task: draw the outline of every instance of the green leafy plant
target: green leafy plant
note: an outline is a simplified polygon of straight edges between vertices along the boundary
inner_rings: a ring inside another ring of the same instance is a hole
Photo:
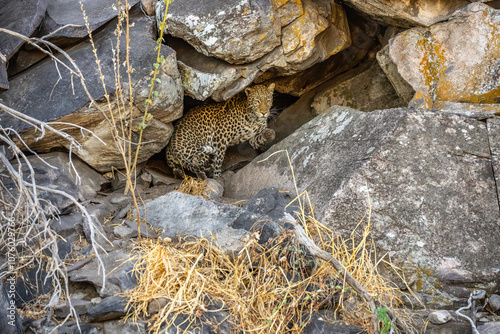
[[[387,314],[387,308],[385,307],[379,307],[375,309],[377,316],[378,321],[381,322],[381,326],[380,331],[381,334],[388,334],[392,328],[392,324]]]

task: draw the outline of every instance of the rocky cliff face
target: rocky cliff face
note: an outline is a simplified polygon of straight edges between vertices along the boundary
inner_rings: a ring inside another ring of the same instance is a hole
[[[23,196],[23,184],[34,182],[42,189],[35,192],[45,216],[34,220],[36,229],[45,223],[55,234],[57,247],[43,253],[67,260],[72,304],[85,319],[89,333],[146,332],[147,324],[141,322],[137,330],[116,320],[124,316],[126,301],[117,295],[137,285],[132,263],[117,265],[131,254],[131,242],[140,236],[156,240],[183,238],[192,235],[216,239],[227,253],[238,252],[255,233],[254,224],[259,225],[261,240],[271,240],[283,231],[283,214],[301,210],[288,204],[306,191],[316,218],[329,230],[348,239],[368,211],[374,251],[402,270],[399,277],[381,260],[379,270],[403,291],[413,290],[413,305],[452,310],[466,305],[470,296],[486,307],[470,316],[480,332],[495,333],[500,319],[500,259],[497,252],[500,244],[500,11],[498,1],[281,0],[176,0],[166,9],[166,1],[129,1],[128,19],[123,16],[124,4],[113,0],[82,1],[82,5],[58,0],[30,1],[0,0],[0,212],[5,218]],[[228,149],[223,180],[209,180],[207,199],[170,191],[179,187],[180,181],[173,178],[160,153],[169,142],[174,123],[192,106],[214,101],[226,101],[254,83],[275,84],[275,109],[268,126],[276,131],[276,140],[258,151],[244,143]],[[18,310],[51,290],[54,277],[29,267],[14,284]],[[446,311],[430,315],[427,333],[467,333],[471,325]],[[129,194],[124,195],[126,165],[139,139],[142,144],[137,158],[136,191],[146,203],[134,203]],[[40,333],[55,326],[49,316],[13,324],[8,330]],[[318,317],[302,330],[312,333],[359,331],[350,327],[330,327]],[[7,275],[7,239],[0,239],[0,277]],[[72,311],[55,299],[50,303],[56,317],[62,320]],[[96,250],[85,243],[95,238],[108,253],[99,259],[91,256]],[[0,305],[10,305],[9,287],[3,279],[0,283]],[[217,320],[227,333],[232,329],[227,315]],[[9,314],[0,310],[0,324],[9,323]],[[138,214],[149,222],[138,226],[133,220]],[[77,330],[73,323],[64,324],[62,332]],[[151,95],[152,73],[156,68],[155,93]],[[117,134],[126,146],[124,151],[117,150]],[[160,31],[164,33],[161,51],[157,54]],[[129,48],[124,23],[129,22]],[[17,320],[29,315],[13,312]],[[50,125],[66,135],[47,130]],[[32,156],[24,160],[19,149]],[[93,229],[82,208],[87,208]],[[103,277],[100,268],[112,273]],[[233,204],[250,199],[244,206]]]

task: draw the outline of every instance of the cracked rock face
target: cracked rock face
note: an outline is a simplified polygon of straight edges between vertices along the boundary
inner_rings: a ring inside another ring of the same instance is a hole
[[[36,119],[46,122],[61,122],[72,123],[92,131],[100,140],[86,132],[82,133],[79,129],[66,130],[82,144],[81,150],[73,150],[79,157],[95,169],[101,172],[109,171],[114,167],[119,169],[124,168],[123,158],[116,147],[110,130],[110,126],[102,112],[97,109],[95,105],[89,105],[90,101],[81,84],[79,79],[62,66],[56,67],[51,59],[46,59],[16,76],[10,82],[10,89],[0,94],[0,98],[10,107]],[[165,147],[173,130],[170,122],[182,116],[183,94],[175,51],[164,45],[161,52],[166,61],[159,69],[158,81],[155,88],[159,93],[148,110],[153,116],[144,132],[143,139],[138,161],[144,161]],[[130,108],[133,127],[132,142],[137,142],[139,137],[139,128],[144,110],[144,104],[149,92],[150,73],[156,60],[154,49],[156,44],[152,35],[154,24],[136,5],[130,12],[130,21],[133,25],[130,29],[130,61],[134,70],[131,74],[132,90],[135,105]],[[73,58],[85,78],[85,82],[90,94],[110,119],[108,106],[104,100],[105,93],[94,57],[90,42],[87,40],[67,50],[68,55]],[[114,20],[93,36],[107,92],[115,92],[115,76],[113,51],[116,47],[116,20]],[[7,116],[0,112],[1,124],[23,133],[23,139],[30,148],[44,153],[58,147],[65,147],[69,149],[69,142],[48,131],[44,137],[40,138],[40,131],[15,118]],[[126,68],[120,66],[124,96],[128,96],[128,86],[126,80]],[[125,59],[125,36],[121,36],[120,59]],[[111,98],[111,108],[114,113],[114,117],[118,117],[116,102]],[[59,55],[59,58],[68,63],[66,59]],[[65,124],[58,127],[69,128]],[[117,119],[118,127],[121,120]]]
[[[500,66],[500,11],[480,3],[474,3],[454,13],[447,22],[434,25],[428,28],[414,28],[403,32],[392,39],[389,44],[377,56],[379,62],[400,96],[408,103],[412,98],[418,107],[432,108],[434,102],[439,101],[482,103],[498,103],[500,94],[500,83],[497,79]]]
[[[332,0],[313,1],[309,0],[299,1],[295,0],[277,1],[275,10],[269,1],[220,1],[215,4],[209,0],[197,1],[173,2],[168,9],[166,33],[183,40],[191,45],[192,49],[177,41],[168,42],[179,54],[179,66],[183,79],[183,85],[188,95],[200,100],[211,97],[217,101],[227,100],[246,87],[266,71],[272,70],[272,76],[296,74],[326,59],[351,45],[351,38],[346,16],[343,8]],[[158,27],[161,23],[164,13],[163,3],[159,2],[157,7]]]
[[[280,26],[275,18],[271,2],[263,0],[256,1],[244,0],[233,0],[229,1],[221,0],[209,1],[187,0],[185,1],[175,1],[168,7],[167,33],[187,41],[200,52],[208,56],[214,56],[233,64],[239,64],[251,62],[261,57],[279,45]],[[163,20],[164,12],[163,8],[158,7],[157,14],[159,23]]]
[[[307,189],[311,198],[315,216],[329,228],[348,238],[371,204],[371,230],[380,254],[389,253],[393,262],[406,270],[409,277],[415,274],[415,290],[430,295],[436,293],[436,285],[447,286],[465,284],[476,286],[479,281],[492,283],[497,279],[500,260],[491,247],[496,247],[500,236],[500,215],[486,124],[466,117],[436,112],[412,112],[407,109],[391,109],[366,113],[347,108],[335,107],[329,113],[318,116],[235,174],[226,186],[225,196],[251,196],[260,189],[272,186],[295,194],[295,188],[286,153],[279,153],[266,160],[274,152],[287,149],[293,165],[299,193]],[[456,288],[440,291],[442,300],[448,303],[464,292]]]
[[[0,28],[4,28],[21,34],[28,37],[35,31],[42,21],[47,7],[48,0],[27,0],[23,1],[9,0],[3,0],[0,4]],[[7,62],[24,43],[24,41],[12,35],[4,33],[0,33],[0,53],[5,55]],[[0,58],[0,89],[9,89],[9,84],[7,77],[6,63]]]

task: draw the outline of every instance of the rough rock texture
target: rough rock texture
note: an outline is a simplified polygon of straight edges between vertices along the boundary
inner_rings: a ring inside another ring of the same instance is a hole
[[[146,14],[150,16],[154,16],[156,13],[156,0],[141,0],[141,4],[143,9],[146,13]]]
[[[117,320],[113,321],[109,321],[104,323],[104,334],[114,334],[118,333],[123,334],[146,334],[146,324],[140,321],[134,322],[130,320],[124,323],[123,320]]]
[[[135,286],[136,282],[134,275],[131,271],[135,263],[128,261],[130,256],[129,254],[121,251],[114,251],[107,254],[100,254],[106,270],[106,282],[105,287],[103,290],[102,270],[98,267],[100,266],[99,261],[95,258],[90,262],[82,267],[74,270],[69,273],[70,282],[88,282],[93,284],[101,297],[107,297],[112,296],[129,289]]]
[[[364,333],[363,329],[359,327],[351,326],[340,323],[332,323],[325,321],[324,317],[320,314],[314,314],[312,318],[310,323],[305,327],[302,333],[305,334],[335,333],[336,334],[357,334]],[[331,313],[329,319],[333,319],[332,314]]]
[[[345,81],[341,81],[340,76],[325,85],[321,93],[316,95],[311,106],[315,115],[325,112],[333,105],[338,105],[350,107],[362,111],[371,111],[379,109],[387,109],[406,106],[404,102],[396,93],[393,87],[376,61],[370,68]]]
[[[79,39],[88,35],[85,19],[84,19],[80,3],[81,2],[86,15],[90,30],[94,31],[117,16],[118,12],[115,0],[89,0],[77,1],[55,0],[49,0],[46,13],[37,35],[40,36],[45,36],[66,25],[70,24],[73,26],[62,29],[51,35],[50,40],[57,44],[65,44],[74,40]],[[140,0],[130,0],[128,4],[133,7]]]
[[[36,49],[32,50],[27,50],[21,49],[9,62],[9,67],[7,73],[9,77],[12,77],[28,68],[29,67],[38,62],[47,56],[46,54]]]
[[[356,66],[376,45],[376,37],[380,32],[377,24],[363,19],[351,10],[346,12],[347,16],[349,33],[352,44],[339,52],[335,52],[332,56],[325,60],[308,68],[292,76],[289,75],[276,77],[278,70],[271,70],[263,74],[258,80],[260,82],[267,80],[276,84],[275,90],[281,93],[285,93],[300,96],[332,78]]]
[[[449,0],[439,1],[431,0],[409,1],[387,0],[346,0],[347,4],[368,15],[372,18],[386,24],[407,28],[414,26],[428,26],[447,19],[454,11],[467,5],[470,1],[462,0]]]
[[[500,310],[500,295],[496,294],[494,294],[490,296],[488,303],[489,307],[493,312],[498,312],[496,311]]]
[[[310,67],[315,64],[326,59],[351,45],[351,40],[346,15],[342,7],[333,1],[326,0],[314,2],[310,0],[305,0],[295,3],[302,7],[300,16],[282,28],[281,46],[286,63],[286,67],[277,69],[278,73],[288,75],[296,73]],[[280,8],[276,10],[279,12]]]
[[[383,253],[389,252],[393,261],[408,272],[407,278],[414,274],[415,289],[428,295],[441,293],[445,304],[457,296],[468,297],[459,288],[438,292],[436,286],[456,285],[479,286],[495,289],[500,261],[491,247],[496,247],[500,236],[500,214],[485,123],[459,116],[435,112],[412,112],[406,109],[395,109],[366,113],[339,107],[331,112],[317,117],[255,160],[261,161],[275,152],[286,149],[290,156],[299,193],[307,189],[315,209],[315,216],[331,229],[348,237],[368,208],[368,194],[371,200],[371,228],[376,244]],[[254,161],[235,174],[226,185],[225,197],[251,196],[260,189],[272,186],[296,193],[286,154],[282,152],[258,164]],[[424,301],[431,303],[440,301],[436,298]]]
[[[186,0],[173,2],[168,9],[168,14],[166,32],[172,36],[184,39],[200,52],[208,56],[213,56],[234,64],[239,64],[251,62],[265,55],[280,44],[280,23],[274,18],[273,9],[271,2],[262,0],[254,2],[247,0],[233,0],[229,1],[217,0],[213,1],[203,0]],[[157,21],[162,22],[164,14],[164,6],[157,6]]]
[[[2,60],[0,60],[0,91],[5,90],[9,88],[8,76],[5,62]]]
[[[163,231],[162,236],[172,238],[188,236],[199,236],[210,237],[212,233],[217,239],[220,245],[225,249],[231,249],[240,247],[243,242],[243,238],[247,232],[243,230],[237,230],[231,227],[232,223],[245,211],[240,208],[215,202],[207,201],[201,197],[197,197],[178,192],[173,192],[163,196],[159,197],[146,204],[144,214],[144,207],[140,208],[141,217],[145,217],[150,225]]]
[[[407,102],[412,93],[418,92],[413,98],[419,106],[430,108],[434,101],[446,101],[484,103],[500,103],[500,82],[496,79],[500,66],[500,11],[494,9],[481,3],[474,3],[457,12],[446,22],[434,25],[429,28],[414,28],[403,32],[393,38],[379,56],[382,67],[386,73],[400,96]]]
[[[199,100],[204,100],[210,97],[217,101],[227,100],[246,87],[255,79],[273,66],[284,66],[282,54],[280,50],[276,49],[263,57],[251,63],[239,65],[233,65],[219,59],[206,56],[198,52],[191,46],[180,39],[168,39],[168,45],[177,52],[179,69],[182,80],[182,84],[187,95]]]
[[[285,207],[289,202],[275,189],[263,190],[247,202],[243,208],[206,200],[201,197],[197,197],[179,192],[173,192],[153,200],[145,205],[145,216],[150,225],[163,231],[162,236],[172,238],[188,236],[202,236],[207,237],[214,236],[221,247],[226,251],[234,251],[242,246],[245,238],[256,222],[270,222],[262,226],[261,242],[265,242],[270,238],[277,236],[279,229],[276,223],[283,217]],[[292,213],[295,208],[291,206],[285,211]],[[141,217],[144,217],[144,207],[140,208]]]
[[[89,321],[93,322],[109,320],[118,319],[122,317],[126,314],[126,309],[127,301],[125,297],[115,296],[104,298],[101,302],[89,310],[88,314],[89,318]]]
[[[29,37],[40,24],[45,14],[48,0],[28,0],[24,1],[8,0],[2,0],[0,3],[0,28],[7,29]],[[24,41],[14,36],[2,32],[0,35],[0,52],[5,56],[7,61],[13,56],[16,51],[20,48]],[[0,59],[0,89],[6,89],[10,87],[6,76],[6,64]]]
[[[68,154],[61,152],[55,152],[34,156],[30,156],[28,159],[32,166],[35,174],[35,180],[37,185],[64,191],[77,200],[82,201],[95,197],[96,194],[105,180],[97,173],[76,157],[72,157],[72,161],[78,174],[80,179],[77,179],[75,172],[68,164],[70,160]],[[48,200],[60,210],[62,210],[74,203],[71,200],[64,196],[43,191],[38,191],[39,198]],[[10,178],[4,177],[0,177],[0,179],[11,193],[10,195],[4,193],[5,198],[14,201],[17,195],[16,186]],[[22,164],[22,171],[24,180],[30,182],[31,178],[27,164]],[[17,163],[12,165],[17,169]]]
[[[431,312],[428,317],[429,321],[434,324],[439,325],[446,323],[452,319],[454,319],[453,318],[449,311],[445,310],[440,310],[432,312]]]
[[[500,116],[500,104],[498,104],[490,103],[492,104],[480,103],[450,102],[446,101],[435,101],[432,105],[434,110],[435,109],[442,111],[447,111],[452,113],[464,115],[465,116],[482,120],[495,117],[493,115]]]
[[[83,90],[78,79],[71,75],[61,65],[59,68],[62,78],[59,82],[59,72],[52,61],[44,60],[39,64],[16,76],[11,82],[11,88],[0,95],[6,105],[42,121],[57,121],[74,123],[94,131],[107,145],[104,145],[88,133],[82,138],[80,130],[68,131],[82,143],[82,150],[75,153],[98,171],[109,171],[113,166],[119,169],[123,168],[122,158],[112,140],[109,125],[95,106],[88,107],[89,99]],[[143,137],[143,143],[138,160],[143,161],[161,150],[166,144],[173,129],[169,123],[182,115],[183,94],[174,51],[164,45],[162,53],[166,60],[160,71],[161,84],[154,86],[160,94],[148,111],[154,116],[146,128]],[[132,74],[132,79],[134,98],[137,108],[132,109],[134,131],[132,141],[138,141],[138,125],[142,118],[143,103],[147,95],[151,69],[156,60],[156,55],[153,51],[156,44],[152,36],[153,23],[135,6],[131,13],[131,21],[134,25],[131,29],[131,63],[135,70]],[[94,100],[103,97],[104,93],[94,58],[88,55],[93,53],[87,40],[71,48],[68,53],[80,68],[85,78],[85,82]],[[107,91],[114,92],[115,81],[112,58],[112,41],[116,42],[114,31],[117,25],[115,20],[94,36],[94,40],[105,80]],[[58,146],[68,146],[67,142],[56,136],[48,134],[36,142],[41,133],[28,128],[27,124],[0,113],[3,126],[11,126],[18,131],[29,130],[24,133],[23,138],[31,148],[40,151],[47,151]],[[126,69],[122,68],[121,77],[126,77]],[[101,103],[101,107],[109,114],[107,106]],[[121,50],[121,59],[125,59],[123,46]]]
[[[87,301],[79,299],[71,298],[71,304],[75,309],[78,315],[80,315],[87,314],[91,307],[92,307],[92,303],[89,301]],[[70,308],[69,303],[65,302],[56,306],[55,305],[54,312],[58,318],[65,318],[70,312]]]
[[[328,58],[349,46],[351,41],[346,15],[342,7],[331,0],[314,1],[280,1],[276,3],[277,8],[274,13],[270,2],[265,1],[251,2],[247,0],[215,3],[206,0],[201,2],[192,0],[170,4],[169,8],[167,32],[191,44],[194,48],[190,48],[177,41],[168,42],[178,52],[180,70],[183,77],[183,84],[188,95],[200,100],[212,97],[217,101],[226,100],[236,94],[269,69],[273,70],[270,76],[294,74]],[[157,12],[160,24],[164,9],[163,5],[158,5]],[[184,9],[196,7],[196,11]]]
[[[495,334],[500,333],[500,322],[491,322],[477,327],[479,334]]]

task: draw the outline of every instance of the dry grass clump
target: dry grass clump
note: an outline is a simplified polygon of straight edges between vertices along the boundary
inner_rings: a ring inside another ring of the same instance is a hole
[[[184,193],[196,196],[203,196],[208,201],[209,197],[207,193],[208,180],[205,180],[189,176],[190,175],[185,175],[183,180],[181,184],[177,190]]]
[[[138,279],[138,287],[126,293],[129,298],[128,317],[135,320],[149,316],[150,330],[157,333],[172,325],[192,328],[203,324],[217,327],[209,318],[211,312],[226,311],[233,330],[251,333],[300,333],[309,321],[313,312],[322,309],[336,309],[339,316],[349,323],[363,326],[368,333],[373,333],[373,315],[368,306],[345,284],[343,276],[328,263],[316,260],[295,238],[294,234],[285,230],[276,238],[263,245],[259,244],[259,232],[254,232],[241,251],[231,256],[224,253],[216,243],[203,238],[187,238],[177,243],[150,241],[143,243],[137,247],[139,254],[135,269]],[[397,289],[383,278],[377,270],[373,243],[369,237],[369,223],[361,233],[361,240],[353,233],[352,239],[344,240],[309,216],[304,225],[306,232],[319,246],[341,261],[347,269],[374,297],[390,307],[397,307],[402,303]],[[148,314],[148,304],[162,298],[166,299],[166,304],[157,314]]]

